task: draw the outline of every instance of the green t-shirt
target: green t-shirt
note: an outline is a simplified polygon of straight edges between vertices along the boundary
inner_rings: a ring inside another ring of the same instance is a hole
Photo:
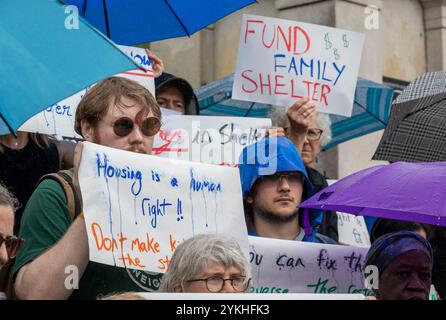
[[[28,202],[23,215],[19,234],[25,240],[25,244],[17,257],[14,267],[15,274],[21,267],[35,259],[53,246],[61,239],[72,223],[68,209],[66,197],[62,186],[54,180],[47,179],[40,183]],[[89,262],[86,269],[79,282],[79,289],[73,291],[69,299],[94,299],[107,294],[129,291],[153,291],[158,289],[162,274],[146,272],[110,266],[93,262]]]

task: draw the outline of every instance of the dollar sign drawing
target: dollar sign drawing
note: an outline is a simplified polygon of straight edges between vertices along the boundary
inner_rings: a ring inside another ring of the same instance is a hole
[[[349,42],[347,39],[347,35],[345,33],[343,36],[343,43],[345,48],[348,48],[350,43]]]
[[[335,59],[338,60],[340,59],[340,54],[339,56],[338,49],[337,48],[333,48],[335,49],[333,50]]]
[[[331,49],[332,45],[332,44],[329,38],[329,33],[326,33],[324,38],[325,42],[325,48],[326,50]]]

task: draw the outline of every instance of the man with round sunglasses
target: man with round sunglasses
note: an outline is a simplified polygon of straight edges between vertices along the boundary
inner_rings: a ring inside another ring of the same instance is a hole
[[[285,137],[265,139],[249,146],[245,147],[240,157],[239,166],[247,224],[250,235],[280,239],[335,244],[334,240],[317,232],[322,220],[322,212],[314,209],[311,215],[308,210],[299,210],[298,205],[303,201],[314,194],[313,187],[309,179],[301,157],[293,143]]]
[[[14,219],[15,210],[19,207],[19,202],[11,192],[0,182],[0,300],[6,299],[6,295],[3,293],[7,288],[7,281],[8,271],[15,257],[23,245],[23,240],[13,235]]]
[[[85,223],[79,210],[73,213],[70,209],[68,198],[61,183],[50,179],[45,179],[37,186],[25,209],[20,234],[26,241],[25,245],[18,256],[14,267],[15,283],[15,293],[19,299],[94,299],[99,295],[105,295],[113,292],[140,291],[140,287],[134,281],[126,269],[109,266],[89,261],[88,241]],[[160,129],[161,111],[155,99],[146,88],[131,80],[118,77],[110,77],[91,88],[80,102],[75,115],[75,130],[87,141],[127,151],[150,154],[152,148],[154,136]],[[72,187],[75,198],[81,198],[76,172],[79,165],[82,151],[82,143],[78,143],[75,151]],[[80,280],[75,282],[76,276]]]

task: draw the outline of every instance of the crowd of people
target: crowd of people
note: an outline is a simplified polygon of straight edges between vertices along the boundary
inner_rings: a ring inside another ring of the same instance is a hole
[[[90,261],[87,235],[82,209],[82,195],[80,191],[77,172],[82,154],[82,143],[63,142],[44,135],[18,132],[17,136],[11,135],[0,136],[0,262],[1,298],[18,299],[108,299],[134,297],[131,293],[141,290],[129,277],[126,270]],[[274,123],[266,138],[246,147],[240,157],[240,181],[247,228],[250,236],[329,244],[338,244],[337,213],[297,208],[299,204],[327,186],[326,178],[316,168],[321,147],[331,140],[329,117],[317,112],[314,104],[305,97],[288,108],[272,107],[270,117]],[[107,78],[88,91],[77,108],[75,116],[75,130],[85,141],[132,152],[150,154],[155,136],[161,128],[161,106],[188,115],[199,115],[199,105],[191,85],[186,80],[163,72],[155,81],[156,97],[152,96],[148,90],[132,80],[116,77]],[[444,266],[436,261],[443,259],[446,238],[444,229],[408,222],[378,219],[371,232],[371,245],[365,264],[377,266],[379,273],[379,289],[375,290],[375,299],[428,299],[433,277],[438,294],[445,298]],[[208,234],[195,236],[183,242],[175,249],[167,271],[162,277],[159,292],[247,292],[252,281],[250,265],[239,246],[235,241],[222,235]],[[256,156],[256,150],[266,150],[270,144],[275,144],[274,152],[268,155],[268,161],[276,163],[274,171],[265,173]],[[67,288],[65,268],[70,265],[77,266],[81,278],[77,288]],[[118,297],[112,294],[129,292]]]

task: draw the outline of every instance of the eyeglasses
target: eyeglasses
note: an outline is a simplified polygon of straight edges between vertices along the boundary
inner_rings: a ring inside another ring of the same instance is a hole
[[[9,259],[14,259],[17,255],[19,251],[23,246],[25,241],[22,239],[15,236],[5,236],[4,234],[0,233],[0,248],[4,243],[6,248],[7,254]]]
[[[134,126],[134,122],[131,118],[125,117],[121,117],[115,121],[112,125],[114,132],[117,136],[124,137],[130,134],[133,130]],[[161,124],[160,120],[156,117],[146,117],[139,125],[140,129],[142,133],[146,136],[153,136],[157,134],[160,130]]]
[[[192,279],[185,282],[190,282],[205,281],[206,285],[208,291],[214,293],[220,292],[224,286],[226,281],[230,281],[231,285],[236,292],[242,292],[246,291],[249,286],[251,279],[246,280],[247,277],[241,276],[230,278],[225,279],[219,276],[212,276],[202,279]]]
[[[323,130],[321,129],[313,128],[309,128],[306,135],[309,140],[316,140],[320,139],[323,132]]]
[[[288,184],[298,184],[303,182],[303,178],[301,173],[296,172],[292,172],[290,173],[279,173],[272,175],[264,176],[260,177],[261,181],[263,181],[267,183],[276,184],[280,182],[280,184],[284,178],[286,180]]]

